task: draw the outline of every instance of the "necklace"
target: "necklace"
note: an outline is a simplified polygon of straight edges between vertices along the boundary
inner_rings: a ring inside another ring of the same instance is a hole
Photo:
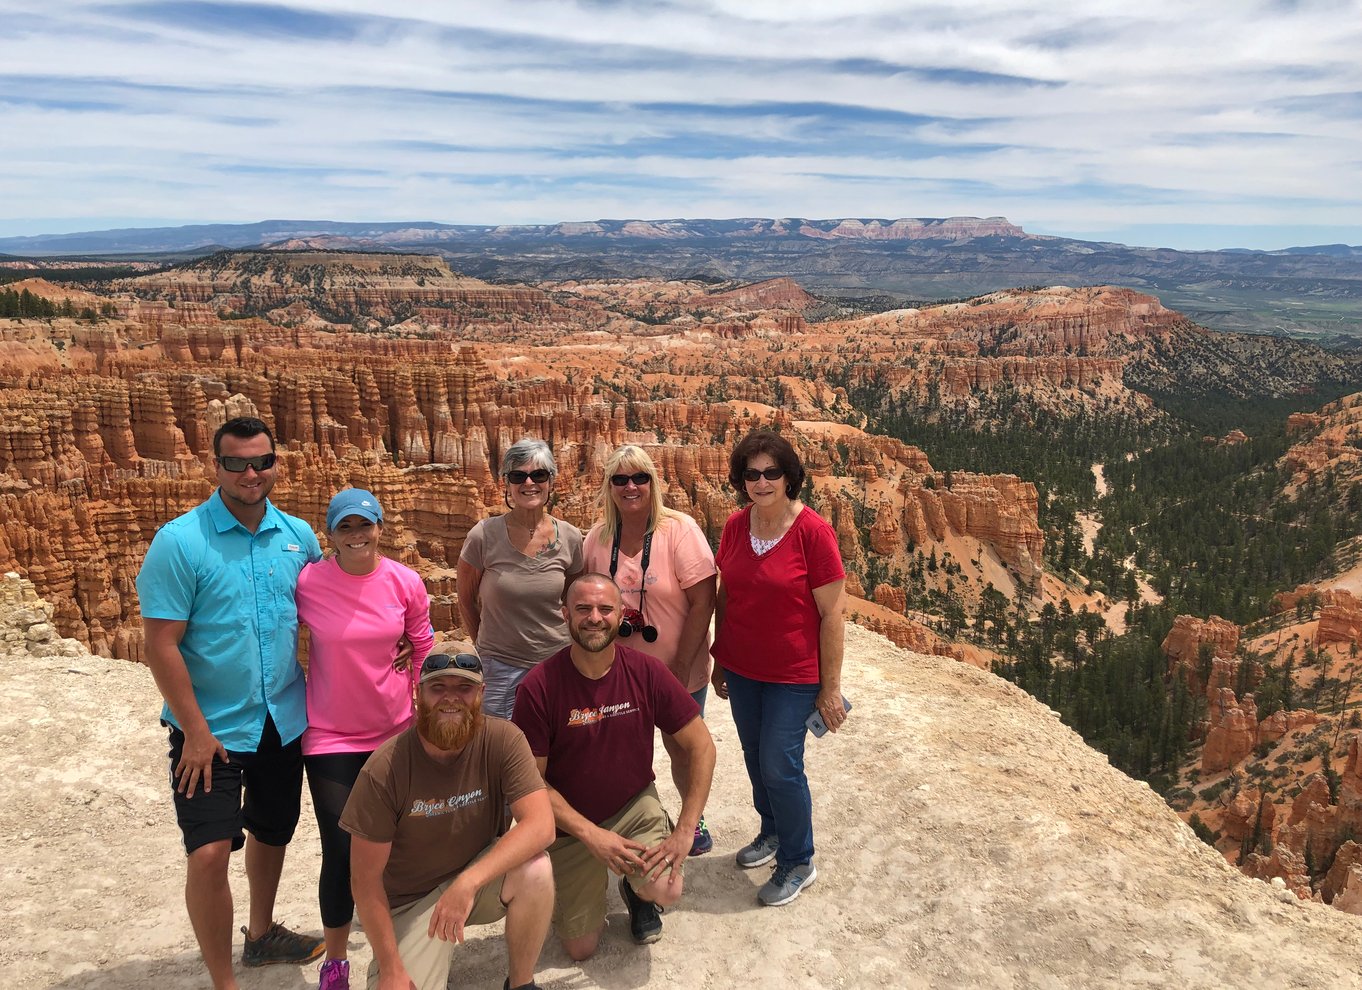
[[[524,552],[529,556],[538,557],[555,552],[559,549],[559,532],[557,520],[550,516],[542,517],[531,525],[527,525],[518,519],[508,515],[506,521],[508,528],[512,523],[527,534],[526,547]],[[528,552],[538,534],[540,524],[545,517],[550,521],[552,529],[552,538],[546,541],[544,545],[530,554]]]
[[[762,556],[771,551],[783,538],[793,524],[799,510],[796,506],[795,515],[791,515],[788,509],[771,525],[766,525],[762,519],[753,512],[749,517],[749,537],[751,546],[755,555]],[[774,535],[770,538],[762,538],[757,535],[758,527]]]

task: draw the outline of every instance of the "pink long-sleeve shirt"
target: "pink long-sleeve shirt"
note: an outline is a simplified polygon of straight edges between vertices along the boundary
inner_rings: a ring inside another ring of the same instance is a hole
[[[344,572],[334,557],[306,566],[298,578],[296,597],[299,618],[312,632],[306,691],[308,726],[301,739],[304,755],[370,751],[411,724],[413,717],[413,693],[416,673],[435,642],[429,616],[429,597],[418,574],[404,565],[382,557],[375,571],[361,577]],[[399,639],[405,633],[414,646],[410,669],[400,673],[392,668]]]

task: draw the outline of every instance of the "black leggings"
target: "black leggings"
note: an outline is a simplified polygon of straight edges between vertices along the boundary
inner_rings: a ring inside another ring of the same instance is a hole
[[[319,900],[321,917],[325,928],[347,927],[352,921],[354,909],[350,880],[350,835],[340,826],[339,821],[352,788],[364,764],[372,754],[368,752],[305,755],[304,762],[322,843],[322,862],[319,880]]]

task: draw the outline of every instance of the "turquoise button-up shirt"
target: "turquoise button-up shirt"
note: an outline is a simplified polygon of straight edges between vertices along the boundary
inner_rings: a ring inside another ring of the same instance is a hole
[[[305,684],[297,658],[297,618],[295,590],[299,573],[308,562],[322,559],[320,545],[307,523],[280,511],[267,501],[264,517],[253,535],[227,509],[218,491],[200,506],[164,525],[155,535],[136,580],[142,617],[187,622],[180,646],[197,701],[211,731],[228,751],[255,752],[269,714],[285,744],[300,736],[306,727]],[[160,717],[169,724],[176,724],[167,704]]]

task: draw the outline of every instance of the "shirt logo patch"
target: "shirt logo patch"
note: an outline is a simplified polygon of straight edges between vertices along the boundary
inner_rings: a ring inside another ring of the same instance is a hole
[[[415,799],[408,813],[413,816],[431,818],[457,811],[483,802],[486,797],[483,790],[481,788],[462,794],[452,795],[443,798]]]
[[[574,708],[569,712],[568,727],[584,727],[598,723],[607,718],[623,715],[633,714],[635,710],[631,702],[626,701],[618,704],[602,706],[598,708]]]
[[[286,549],[287,550],[292,552],[296,552],[300,551],[300,546],[296,544],[287,544]]]

